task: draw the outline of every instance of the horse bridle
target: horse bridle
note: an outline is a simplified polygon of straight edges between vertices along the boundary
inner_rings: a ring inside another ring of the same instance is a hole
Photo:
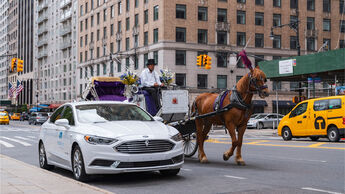
[[[253,77],[251,73],[247,73],[249,74],[250,81],[249,86],[255,87],[254,88],[256,89],[254,90],[250,90],[250,87],[249,88],[250,91],[256,93],[254,92],[259,92],[257,93],[262,94],[263,90],[269,87],[265,84],[261,86],[258,86],[257,81],[258,83],[258,79],[254,77]],[[261,78],[261,81],[265,83],[268,80]]]

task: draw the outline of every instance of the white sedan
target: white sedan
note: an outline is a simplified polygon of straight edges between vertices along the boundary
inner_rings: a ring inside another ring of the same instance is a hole
[[[73,171],[74,178],[81,181],[86,181],[88,174],[113,174],[127,172],[152,171],[158,170],[164,175],[177,175],[184,161],[182,137],[178,131],[174,128],[163,124],[160,117],[153,117],[136,105],[128,103],[98,101],[100,102],[83,102],[67,103],[60,107],[53,113],[48,121],[43,124],[40,131],[39,148],[39,159],[40,167],[46,169],[51,169],[55,166]]]

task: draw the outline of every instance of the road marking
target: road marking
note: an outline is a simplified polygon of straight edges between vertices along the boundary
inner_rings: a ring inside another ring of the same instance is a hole
[[[31,144],[24,142],[19,140],[6,137],[1,136],[0,138],[3,138],[11,141],[16,142],[23,145],[24,146],[31,146]]]
[[[314,147],[312,148],[318,147],[327,143],[316,143],[308,146],[309,147]]]
[[[262,140],[260,141],[256,141],[248,143],[244,143],[246,144],[251,145],[262,143],[269,142],[268,140]]]
[[[15,138],[24,140],[28,141],[37,142],[34,140],[30,139],[18,136],[14,136]]]
[[[334,194],[340,194],[342,193],[330,191],[318,189],[307,187],[302,187],[304,188],[300,188],[304,190],[316,191],[325,193]]]
[[[328,161],[322,160],[317,160],[301,159],[294,158],[280,157],[276,157],[266,156],[262,158],[264,158],[280,159],[285,160],[292,160],[301,161],[316,162],[326,163]],[[257,156],[262,156],[260,155],[252,154],[250,155]]]
[[[234,176],[226,175],[224,175],[224,177],[236,179],[240,179],[243,180],[248,178]]]
[[[36,137],[32,136],[26,136],[33,139],[36,139]]]
[[[181,168],[181,170],[186,171],[193,171],[191,169]]]
[[[12,144],[5,142],[1,140],[0,139],[0,144],[4,145],[6,147],[14,147]]]

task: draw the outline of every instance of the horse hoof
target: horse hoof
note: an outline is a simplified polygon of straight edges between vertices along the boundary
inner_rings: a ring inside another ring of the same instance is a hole
[[[204,164],[208,163],[208,161],[206,157],[205,157],[201,159],[200,162],[200,163]]]
[[[237,161],[237,165],[241,166],[245,166],[246,165],[244,161]]]
[[[226,161],[230,158],[225,155],[227,154],[223,154],[223,160]]]

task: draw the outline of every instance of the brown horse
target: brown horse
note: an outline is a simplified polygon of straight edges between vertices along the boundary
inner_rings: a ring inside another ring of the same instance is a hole
[[[241,150],[244,133],[247,127],[247,123],[252,113],[250,106],[252,100],[253,94],[257,92],[261,98],[267,97],[269,92],[267,86],[265,85],[266,79],[266,75],[256,66],[255,68],[250,70],[250,72],[239,80],[236,86],[236,90],[240,97],[247,106],[248,107],[244,109],[240,107],[234,107],[227,111],[214,116],[196,119],[197,137],[197,142],[199,146],[198,157],[201,163],[206,163],[208,161],[204,151],[204,141],[212,125],[212,124],[219,125],[225,125],[232,139],[232,145],[230,149],[223,154],[223,158],[226,162],[233,154],[236,147],[237,149],[235,161],[239,165],[246,165],[241,155]],[[213,106],[218,94],[212,93],[204,93],[198,96],[197,96],[193,104],[192,111],[198,115],[202,115],[208,113],[213,112]],[[237,93],[231,90],[226,96],[223,103],[223,107],[231,103],[230,98],[231,93]],[[236,139],[236,128],[239,136]]]

